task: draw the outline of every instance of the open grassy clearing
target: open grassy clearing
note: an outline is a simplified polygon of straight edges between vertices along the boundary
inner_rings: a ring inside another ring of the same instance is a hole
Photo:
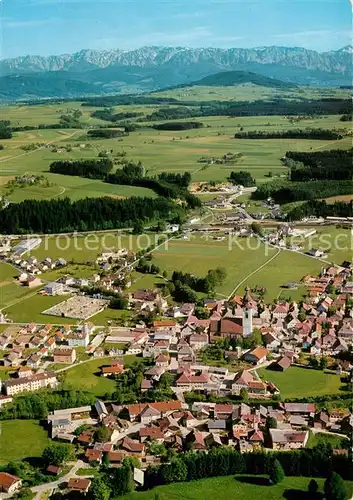
[[[255,476],[243,475],[241,476],[231,476],[210,478],[197,481],[171,484],[166,486],[160,486],[148,491],[142,492],[133,492],[122,497],[122,500],[165,500],[221,500],[228,499],[247,500],[260,498],[263,500],[268,500],[288,498],[306,498],[303,493],[307,491],[310,478],[298,477],[286,477],[280,484],[269,486],[266,476]],[[321,493],[323,491],[324,479],[317,478]],[[346,484],[350,492],[352,492],[353,483],[347,481]]]
[[[7,420],[0,423],[1,428],[0,437],[0,466],[14,460],[21,460],[28,457],[40,457],[45,447],[51,443],[47,431],[40,426],[38,421],[32,420]]]
[[[4,309],[4,311],[13,322],[18,323],[28,323],[32,322],[44,324],[48,323],[55,324],[76,324],[77,320],[55,316],[41,314],[43,311],[69,298],[69,296],[55,296],[53,297],[45,296],[35,293],[32,289],[33,296],[28,297],[13,305]]]
[[[63,383],[62,385],[64,389],[69,389],[80,390],[93,393],[95,396],[100,397],[115,390],[116,385],[114,381],[109,378],[103,377],[100,373],[100,367],[109,365],[112,358],[101,358],[99,359],[94,359],[90,361],[74,367],[62,373]],[[132,355],[130,356],[124,356],[124,365],[126,366],[136,361],[137,357]]]
[[[294,294],[295,290],[282,289],[281,287],[289,282],[299,282],[305,275],[310,273],[317,275],[320,271],[323,265],[321,262],[302,254],[283,250],[279,254],[275,259],[270,262],[267,266],[260,270],[248,279],[239,290],[242,294],[246,286],[253,287],[260,285],[265,287],[267,291],[265,295],[265,301],[270,302],[277,298],[280,293],[294,298]]]
[[[199,276],[204,276],[210,268],[225,267],[227,271],[227,277],[224,284],[217,289],[218,294],[227,297],[232,291],[237,283],[275,254],[276,250],[271,248],[268,249],[268,254],[266,254],[264,245],[257,240],[244,238],[237,238],[233,241],[226,241],[218,242],[214,240],[197,236],[188,241],[184,240],[170,241],[167,248],[162,247],[152,254],[155,256],[153,262],[159,266],[163,272],[165,270],[170,274],[175,270],[181,270],[185,272],[189,272]]]
[[[261,368],[257,371],[262,379],[273,382],[280,390],[282,398],[295,398],[304,397],[319,396],[329,394],[335,394],[341,392],[343,385],[339,376],[335,374],[324,373],[323,371],[291,366],[284,372],[280,372],[265,368]]]

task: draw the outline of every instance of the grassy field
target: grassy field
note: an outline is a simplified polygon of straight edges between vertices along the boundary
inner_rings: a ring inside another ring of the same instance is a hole
[[[279,297],[279,295],[287,297],[290,296],[294,299],[301,299],[305,289],[295,290],[282,289],[281,287],[291,281],[299,282],[307,273],[318,274],[323,266],[321,262],[301,254],[284,250],[280,252],[276,258],[270,262],[267,266],[260,270],[247,280],[240,289],[241,292],[244,292],[246,286],[253,287],[260,285],[266,287],[265,301],[271,301]]]
[[[51,443],[47,433],[36,420],[9,420],[0,422],[0,465],[6,464],[10,461],[17,460],[21,460],[28,457],[37,457],[41,455],[45,447]]]
[[[113,150],[113,154],[125,152],[128,160],[141,160],[151,175],[162,171],[191,172],[195,181],[220,181],[226,179],[231,171],[238,168],[249,170],[259,183],[269,179],[265,176],[270,172],[274,175],[286,175],[287,169],[282,166],[280,159],[289,150],[331,149],[334,141],[296,140],[251,140],[233,139],[234,133],[240,130],[278,130],[302,127],[343,128],[338,115],[305,120],[292,124],[285,117],[275,116],[263,117],[203,117],[204,128],[177,132],[169,131],[159,131],[148,128],[143,128],[121,139],[99,140],[87,140],[86,130],[36,130],[16,133],[12,139],[1,141],[5,148],[0,155],[0,176],[8,177],[28,172],[44,174],[55,186],[32,193],[29,188],[17,189],[11,196],[14,201],[19,201],[27,192],[29,197],[45,198],[63,196],[68,196],[74,199],[90,196],[110,196],[125,197],[133,195],[154,196],[153,192],[142,188],[110,185],[100,181],[49,173],[48,168],[51,162],[59,159],[96,158],[101,150]],[[13,114],[12,122],[24,123],[32,120],[32,124],[41,119],[41,111],[50,122],[59,117],[58,111],[60,107],[53,105],[32,107],[20,106],[4,108],[6,117]],[[243,153],[236,165],[211,165],[205,169],[198,161],[201,156],[221,156],[228,152]],[[42,143],[50,146],[25,154],[21,147],[32,143]],[[51,150],[53,146],[71,145],[72,149],[69,153],[56,153]],[[334,147],[349,148],[351,144],[350,137],[334,143]],[[89,120],[88,113],[90,108],[83,108],[85,120]],[[139,110],[140,106],[130,106],[129,111]],[[77,103],[70,103],[70,107],[75,107]],[[151,107],[144,110],[151,113]]]
[[[133,251],[139,248],[145,248],[155,242],[155,236],[151,235],[138,237],[138,236],[122,234],[116,231],[109,231],[105,233],[90,234],[88,235],[66,236],[62,235],[57,237],[45,236],[41,239],[43,240],[39,247],[26,255],[32,255],[41,261],[48,256],[54,259],[61,257],[74,265],[81,264],[94,263],[98,255],[104,251],[109,252],[124,248]],[[65,267],[61,270],[65,271]]]
[[[264,368],[259,369],[258,373],[262,379],[273,382],[280,390],[282,398],[293,398],[304,397],[319,396],[329,394],[334,394],[339,393],[343,385],[338,375],[334,374],[327,374],[320,370],[315,370],[292,366],[284,372],[280,372]]]
[[[63,389],[69,389],[80,390],[90,392],[98,397],[102,397],[104,394],[113,392],[116,386],[114,381],[108,378],[106,378],[100,375],[100,367],[109,365],[112,358],[101,358],[99,359],[95,359],[77,366],[62,373],[63,381]],[[124,362],[125,366],[134,362],[137,358],[133,355],[124,356]]]
[[[154,257],[154,261],[163,271],[166,270],[170,274],[175,270],[181,270],[185,272],[189,272],[199,276],[205,275],[209,269],[220,267],[225,267],[227,271],[227,277],[223,285],[217,288],[217,293],[222,296],[228,296],[239,282],[259,266],[264,263],[276,253],[275,249],[269,248],[267,254],[264,246],[255,239],[237,238],[233,241],[224,241],[218,242],[214,240],[196,236],[189,241],[185,240],[170,241],[167,248],[162,247],[153,253]]]
[[[134,492],[122,497],[122,500],[165,500],[221,500],[228,499],[247,500],[261,498],[261,500],[286,499],[296,499],[300,498],[309,500],[305,493],[307,491],[310,478],[298,477],[286,477],[282,483],[275,485],[269,486],[267,478],[263,476],[252,476],[244,475],[242,476],[236,476],[218,477],[183,483],[178,483],[165,486],[159,486],[149,491],[141,492]],[[317,479],[321,491],[323,491],[324,479]],[[352,482],[346,482],[347,489],[352,492]]]
[[[33,294],[33,290],[22,286],[16,281],[13,279],[19,274],[17,270],[13,267],[3,262],[0,262],[0,309],[5,307],[14,303],[20,299],[24,299],[27,295]]]
[[[77,320],[41,314],[45,310],[66,299],[65,297],[59,296],[49,297],[51,296],[44,296],[35,293],[34,295],[23,299],[22,301],[4,309],[4,311],[13,322],[24,323],[34,322],[44,324],[48,323],[55,324],[76,324]]]

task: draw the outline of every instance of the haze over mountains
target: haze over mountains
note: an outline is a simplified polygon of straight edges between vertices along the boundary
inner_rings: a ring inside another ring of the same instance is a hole
[[[196,81],[219,72],[238,71],[252,72],[286,82],[319,85],[352,85],[352,46],[347,46],[339,50],[321,53],[301,48],[271,46],[251,49],[230,48],[232,49],[206,48],[193,49],[180,47],[146,47],[130,51],[113,50],[105,51],[83,50],[77,53],[46,57],[36,56],[26,56],[0,61],[0,98],[4,100],[55,97],[75,97],[80,95],[118,93],[131,93],[155,90]]]

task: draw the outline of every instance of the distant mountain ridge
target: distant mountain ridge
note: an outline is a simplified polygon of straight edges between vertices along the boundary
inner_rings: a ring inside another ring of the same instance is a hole
[[[302,48],[270,46],[250,49],[236,48],[225,49],[215,48],[156,47],[143,47],[132,51],[112,50],[83,50],[76,53],[45,57],[39,56],[25,56],[0,61],[0,98],[8,100],[12,99],[44,97],[72,97],[80,95],[114,93],[131,93],[155,90],[196,81],[219,72],[240,71],[251,72],[271,78],[291,83],[325,85],[350,85],[352,81],[352,46],[347,46],[339,50],[320,53]],[[9,77],[12,85],[9,89]],[[56,77],[61,83],[55,82]],[[80,81],[83,87],[80,91]],[[16,81],[15,76],[21,78]]]

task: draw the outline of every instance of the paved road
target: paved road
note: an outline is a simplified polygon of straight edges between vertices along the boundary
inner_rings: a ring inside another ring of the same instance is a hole
[[[48,483],[43,484],[31,488],[32,492],[36,494],[33,500],[40,500],[41,496],[42,495],[47,492],[51,493],[55,489],[62,483],[67,482],[70,478],[75,477],[85,477],[83,476],[77,476],[76,473],[80,468],[87,468],[87,464],[81,460],[77,460],[79,461],[69,463],[68,465],[72,465],[72,467],[68,473],[59,479],[55,481]]]

